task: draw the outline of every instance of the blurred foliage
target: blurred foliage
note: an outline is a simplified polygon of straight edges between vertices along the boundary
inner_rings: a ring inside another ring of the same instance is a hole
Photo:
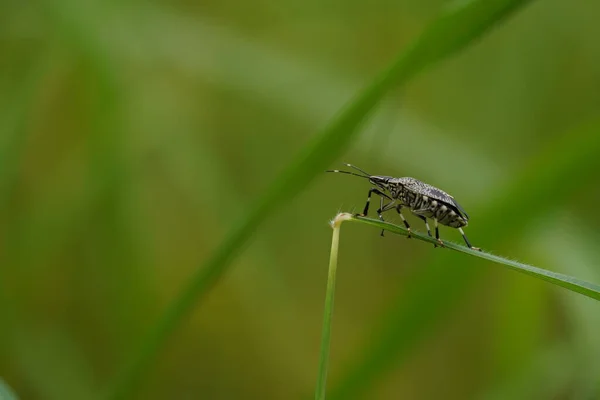
[[[453,5],[443,1],[307,2],[79,2],[72,0],[22,2],[0,1],[0,375],[22,399],[88,399],[106,385],[198,267],[288,162],[355,92],[416,36],[441,9]],[[596,205],[598,160],[600,91],[599,4],[593,2],[548,0],[533,3],[466,51],[421,76],[386,101],[345,158],[373,173],[416,177],[451,192],[472,215],[468,233],[474,245],[600,284]],[[394,236],[380,238],[376,232],[356,226],[342,233],[330,367],[331,392],[366,398],[463,399],[587,399],[600,397],[598,304],[524,276]],[[368,186],[347,176],[324,176],[264,224],[234,267],[170,340],[137,398],[279,399],[298,398],[312,392],[315,380],[330,234],[327,222],[337,211],[363,207]],[[457,232],[442,228],[443,237],[458,239]]]
[[[5,384],[3,380],[0,379],[0,399],[3,400],[17,400],[17,398],[14,392]]]

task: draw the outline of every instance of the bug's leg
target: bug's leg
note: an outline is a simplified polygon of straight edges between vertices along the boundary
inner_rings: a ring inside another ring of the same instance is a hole
[[[402,220],[404,224],[408,231],[408,235],[407,238],[410,239],[411,237],[411,229],[409,224],[406,220],[403,214],[401,213],[402,205],[398,205],[396,208],[396,209]]]
[[[435,232],[436,238],[441,247],[445,247],[444,243],[443,242],[440,238],[439,235],[439,231],[438,222],[437,218],[434,218],[435,226]]]
[[[460,232],[468,247],[473,250],[481,251],[481,249],[477,247],[473,247],[469,241],[463,230],[459,227],[458,229]]]
[[[380,209],[381,211],[384,207],[384,198],[380,196]],[[378,215],[381,221],[384,222],[383,216],[382,215],[380,211]],[[382,229],[380,234],[383,238],[384,236],[384,229]]]
[[[431,233],[430,227],[427,221],[426,217],[421,215],[415,214],[416,216],[424,221],[427,231],[429,237],[433,237]],[[437,247],[436,243],[435,245],[434,243],[434,248]]]
[[[429,237],[433,237],[431,233],[431,231],[428,223],[426,217],[421,215],[415,214],[418,218],[422,219],[425,224]]]
[[[384,205],[383,202],[383,197],[381,197],[380,207],[377,211],[379,218],[382,222],[385,222],[383,218],[382,213],[390,210],[394,208],[396,202],[393,200],[389,202],[390,203]],[[382,228],[381,235],[382,236],[384,236],[384,231]]]
[[[371,188],[368,193],[367,201],[364,209],[362,214],[358,214],[361,216],[367,216],[371,199],[372,192],[380,196],[385,197],[391,200],[391,198],[387,195],[376,188]]]

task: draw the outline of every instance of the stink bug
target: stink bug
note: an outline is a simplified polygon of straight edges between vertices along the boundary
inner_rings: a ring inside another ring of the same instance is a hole
[[[408,208],[412,213],[425,222],[428,235],[432,237],[427,218],[433,219],[435,224],[435,233],[438,243],[444,247],[444,242],[440,239],[438,224],[449,226],[459,230],[467,246],[472,249],[481,251],[480,249],[471,245],[462,228],[468,224],[469,217],[465,211],[452,196],[441,190],[411,177],[396,178],[388,176],[378,176],[369,174],[363,170],[351,164],[345,164],[361,173],[337,170],[329,170],[325,172],[343,173],[368,179],[371,184],[376,186],[369,190],[365,208],[361,216],[367,216],[372,193],[380,195],[380,207],[377,211],[380,220],[384,221],[382,213],[394,209],[398,212],[410,235],[411,228],[400,210],[404,207]],[[384,205],[384,198],[391,200]],[[381,235],[383,236],[383,229]]]

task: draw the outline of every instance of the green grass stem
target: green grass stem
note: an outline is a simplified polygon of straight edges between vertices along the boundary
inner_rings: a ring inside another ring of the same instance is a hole
[[[351,218],[350,214],[338,214],[331,224],[333,231],[332,241],[329,265],[323,323],[318,375],[315,396],[315,400],[324,400],[326,392],[326,382],[328,369],[332,319],[334,303],[334,297],[336,276],[338,253],[340,229],[342,222]]]

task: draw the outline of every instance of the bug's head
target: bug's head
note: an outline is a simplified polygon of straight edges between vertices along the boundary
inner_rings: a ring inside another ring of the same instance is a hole
[[[369,176],[369,182],[383,189],[388,189],[389,187],[389,182],[392,177],[386,176]]]
[[[372,175],[357,167],[353,165],[349,164],[343,164],[360,172],[360,174],[358,173],[346,171],[338,170],[329,170],[325,172],[331,172],[342,173],[346,174],[360,177],[368,179],[370,183],[380,188],[385,190],[389,188],[389,182],[392,177],[382,176],[378,176]]]

